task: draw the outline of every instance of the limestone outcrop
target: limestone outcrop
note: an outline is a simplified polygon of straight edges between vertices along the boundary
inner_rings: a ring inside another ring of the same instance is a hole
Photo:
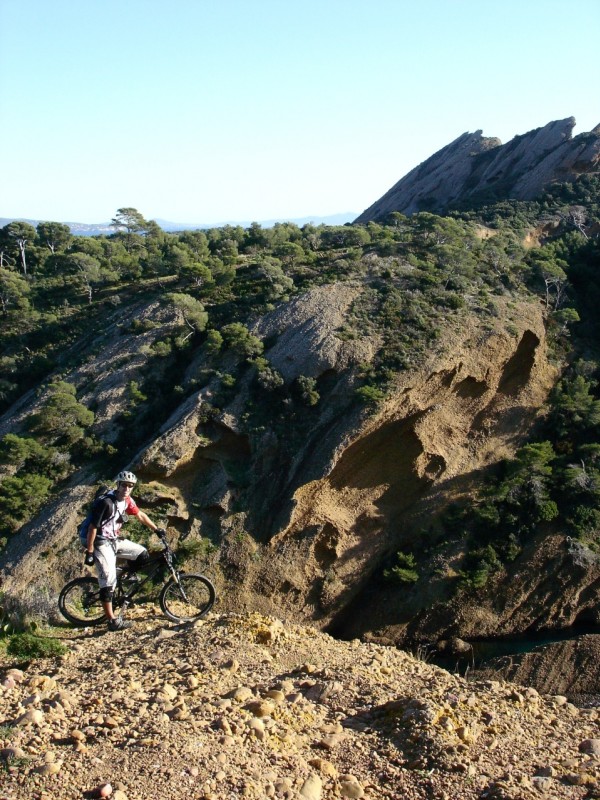
[[[504,144],[497,138],[484,137],[481,130],[463,134],[407,174],[384,195],[360,215],[354,222],[363,223],[381,219],[393,211],[409,215],[419,211],[442,213],[449,208],[461,203],[504,199],[529,200],[534,198],[552,183],[573,181],[581,175],[597,173],[600,169],[600,125],[588,132],[572,137],[576,121],[571,117],[563,120],[551,122],[544,126],[519,136]]]

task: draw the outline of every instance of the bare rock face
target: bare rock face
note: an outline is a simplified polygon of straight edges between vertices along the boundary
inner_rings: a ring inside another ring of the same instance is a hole
[[[373,337],[352,341],[344,341],[334,334],[344,324],[351,304],[361,292],[361,286],[351,283],[339,283],[312,289],[304,295],[263,318],[256,326],[254,332],[262,339],[276,338],[276,343],[269,349],[267,354],[270,362],[282,375],[286,383],[302,375],[309,377],[318,377],[326,371],[334,369],[340,372],[352,364],[371,360],[378,344]]]
[[[407,174],[382,197],[356,219],[356,223],[364,223],[382,218],[394,211],[410,215],[419,211],[442,212],[463,200],[502,199],[531,200],[552,183],[572,181],[583,174],[596,173],[600,170],[600,126],[572,138],[575,119],[571,117],[564,120],[551,122],[545,126],[515,137],[504,146],[499,139],[483,137],[481,129],[474,133],[465,133]]]
[[[401,641],[408,620],[419,617],[421,609],[435,603],[440,580],[422,581],[414,604],[405,589],[390,603],[390,587],[377,587],[376,572],[383,556],[409,543],[420,527],[431,523],[432,514],[465,493],[482,469],[512,454],[528,430],[556,377],[546,358],[543,319],[539,306],[523,303],[513,313],[517,332],[483,330],[475,323],[453,333],[454,345],[433,358],[422,371],[405,374],[381,411],[344,437],[337,436],[335,449],[312,481],[306,469],[294,492],[290,515],[271,539],[258,581],[263,589],[263,602],[312,619],[344,636],[360,636],[391,624],[389,640]],[[434,619],[439,632],[453,636],[473,635],[466,621],[455,625],[457,609],[449,621],[440,614]],[[490,612],[489,635],[498,633],[502,617]],[[469,611],[473,624],[481,626],[479,599]],[[539,604],[532,601],[522,619],[539,613]],[[574,602],[574,588],[566,595]],[[422,619],[424,633],[428,620]]]

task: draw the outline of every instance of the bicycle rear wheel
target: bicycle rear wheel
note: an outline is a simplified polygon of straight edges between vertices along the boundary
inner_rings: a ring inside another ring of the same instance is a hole
[[[162,611],[168,618],[176,622],[184,622],[202,618],[212,607],[215,600],[215,590],[212,584],[205,576],[193,574],[180,574],[178,583],[173,577],[164,586],[159,597],[159,603]]]
[[[61,591],[58,600],[58,606],[61,613],[69,622],[78,627],[93,626],[102,623],[106,618],[99,594],[99,587],[97,579],[92,577],[80,577],[66,584]]]

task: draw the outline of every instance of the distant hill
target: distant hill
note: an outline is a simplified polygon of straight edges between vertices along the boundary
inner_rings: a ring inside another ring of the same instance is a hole
[[[261,227],[271,227],[278,222],[290,222],[300,226],[310,223],[317,225],[323,224],[328,225],[342,225],[352,221],[356,217],[356,212],[346,212],[322,217],[316,216],[310,216],[299,218],[287,218],[283,217],[260,221]],[[213,223],[182,223],[156,219],[157,224],[165,231],[170,232],[214,228],[230,225],[248,227],[254,221],[232,221]],[[73,235],[80,236],[95,236],[112,234],[114,230],[109,222],[93,223],[65,222],[70,228]],[[0,228],[13,221],[21,221],[29,223],[35,227],[41,220],[18,218],[12,217],[8,218],[0,218]],[[45,221],[56,221],[54,220],[42,220]]]
[[[433,155],[405,176],[354,221],[361,223],[382,219],[388,214],[395,211],[408,215],[421,211],[444,213],[451,208],[472,207],[505,199],[532,200],[552,183],[574,181],[581,175],[598,173],[600,169],[600,124],[590,132],[571,137],[576,120],[571,117],[564,120],[551,122],[545,126],[515,137],[504,146],[498,138],[483,137],[481,129],[474,133],[465,133]]]
[[[101,223],[93,223],[63,222],[68,225],[73,235],[87,236],[106,235],[113,233],[114,229],[109,222]],[[59,220],[42,220],[19,217],[11,217],[7,218],[0,218],[0,228],[14,221],[25,222],[35,227],[42,221],[50,221],[54,222]]]

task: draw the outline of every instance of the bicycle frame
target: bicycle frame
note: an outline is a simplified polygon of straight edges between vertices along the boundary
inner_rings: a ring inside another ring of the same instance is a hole
[[[158,574],[162,567],[166,567],[175,581],[179,584],[179,576],[178,571],[175,567],[175,555],[166,541],[161,539],[163,546],[163,550],[159,553],[148,560],[143,567],[144,575],[140,575],[137,571],[130,571],[127,567],[127,561],[124,566],[118,567],[117,587],[118,591],[118,595],[116,594],[113,602],[120,607],[126,609],[134,597],[140,592],[142,588]],[[128,577],[134,575],[140,578],[126,591],[122,581]]]

